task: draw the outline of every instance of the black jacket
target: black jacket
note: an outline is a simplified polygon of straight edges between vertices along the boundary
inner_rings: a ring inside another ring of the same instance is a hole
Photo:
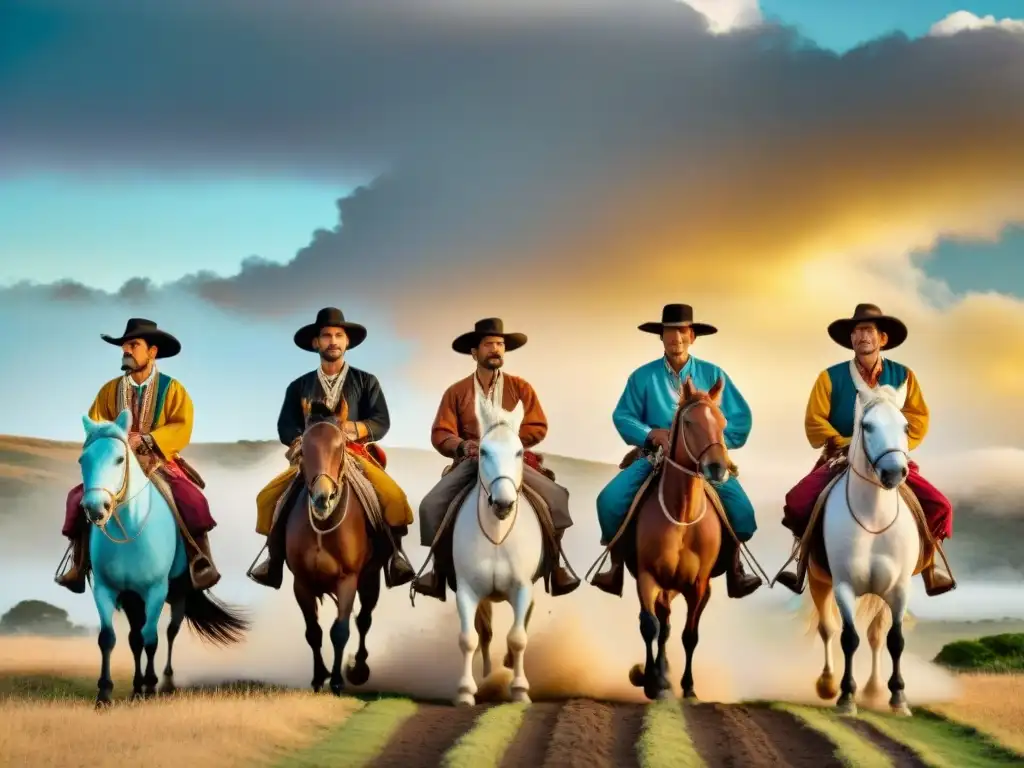
[[[342,396],[348,404],[348,420],[364,422],[369,432],[366,442],[380,441],[390,429],[389,410],[378,380],[374,375],[350,365],[342,390]],[[290,382],[286,390],[278,421],[279,440],[286,445],[290,445],[303,434],[310,405],[314,401],[323,401],[324,394],[316,369]]]

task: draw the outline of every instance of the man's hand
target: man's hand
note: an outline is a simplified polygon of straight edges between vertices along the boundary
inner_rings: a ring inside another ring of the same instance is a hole
[[[471,458],[477,457],[479,453],[479,445],[478,441],[472,440],[464,440],[459,446],[457,450],[460,456]]]
[[[648,435],[647,440],[656,450],[659,446],[667,455],[670,445],[670,435],[668,430],[664,429],[653,429]]]
[[[144,446],[141,433],[136,432],[131,432],[128,436],[128,444],[135,453],[139,452],[141,446]]]
[[[285,457],[289,462],[291,464],[296,464],[299,460],[301,452],[301,438],[298,438],[290,445],[286,451]]]

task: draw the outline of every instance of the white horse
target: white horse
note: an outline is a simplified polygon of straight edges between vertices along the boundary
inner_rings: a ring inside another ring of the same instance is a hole
[[[894,666],[887,686],[891,692],[890,707],[894,713],[910,715],[899,663],[904,649],[903,624],[907,608],[910,583],[921,553],[920,533],[914,515],[900,496],[899,488],[909,475],[908,424],[901,411],[906,395],[906,385],[896,389],[888,385],[869,390],[853,372],[858,388],[853,431],[848,455],[849,467],[832,488],[825,504],[823,526],[824,541],[831,577],[810,557],[810,589],[817,615],[818,631],[825,648],[825,666],[817,682],[818,695],[827,700],[837,695],[832,671],[833,659],[831,640],[836,630],[836,606],[842,621],[841,642],[845,666],[836,707],[842,713],[855,714],[857,685],[853,677],[853,658],[860,641],[855,622],[856,614],[874,613],[868,632],[872,655],[872,672],[865,692],[872,697],[880,692],[881,643],[887,608],[892,621],[885,641]],[[862,597],[860,611],[854,611]]]
[[[459,642],[464,661],[455,704],[474,705],[478,688],[473,676],[473,659],[480,645],[478,613],[490,613],[490,602],[508,601],[512,606],[514,618],[507,640],[513,674],[510,686],[513,701],[530,702],[529,687],[524,668],[524,654],[527,643],[526,625],[533,602],[533,584],[538,576],[543,555],[542,531],[536,511],[522,493],[524,448],[518,434],[525,411],[521,402],[510,412],[477,399],[476,411],[480,432],[478,479],[459,508],[453,529],[453,561],[457,584],[456,599],[461,627]],[[484,661],[484,675],[491,671],[487,652]]]

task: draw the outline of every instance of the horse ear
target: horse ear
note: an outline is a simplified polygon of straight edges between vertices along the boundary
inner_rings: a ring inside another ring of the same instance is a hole
[[[518,433],[525,415],[525,408],[522,401],[518,400],[510,412],[511,420],[516,432]]]
[[[90,418],[88,414],[84,414],[82,417],[82,422],[85,434],[88,436],[97,427],[97,423]]]
[[[722,394],[724,390],[724,378],[720,373],[719,377],[708,393],[711,400],[717,405],[721,403]]]
[[[132,425],[133,418],[131,409],[125,407],[116,418],[115,422],[120,429],[126,433],[128,433]]]
[[[683,385],[682,394],[684,399],[690,399],[697,391],[692,379],[692,376],[688,375]]]

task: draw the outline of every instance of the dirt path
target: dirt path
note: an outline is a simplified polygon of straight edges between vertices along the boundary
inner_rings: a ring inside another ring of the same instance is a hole
[[[893,740],[869,723],[861,720],[851,718],[846,722],[849,727],[884,752],[892,761],[895,768],[926,768],[926,764],[908,747]]]
[[[500,768],[541,767],[546,768],[637,768],[635,745],[638,740],[645,708],[635,705],[613,704],[575,698],[563,704],[539,703],[530,708],[519,732],[503,758]]]
[[[834,747],[821,735],[805,726],[788,714],[760,707],[709,703],[686,706],[685,713],[689,735],[706,763],[717,767],[754,768],[781,767],[798,768],[841,768],[841,764],[833,755]]]
[[[472,728],[475,721],[490,705],[482,705],[478,707],[460,707],[431,704],[421,704],[417,712],[398,729],[385,748],[371,764],[371,768],[408,768],[412,766],[431,768],[438,766],[443,755],[458,739],[461,735]]]

